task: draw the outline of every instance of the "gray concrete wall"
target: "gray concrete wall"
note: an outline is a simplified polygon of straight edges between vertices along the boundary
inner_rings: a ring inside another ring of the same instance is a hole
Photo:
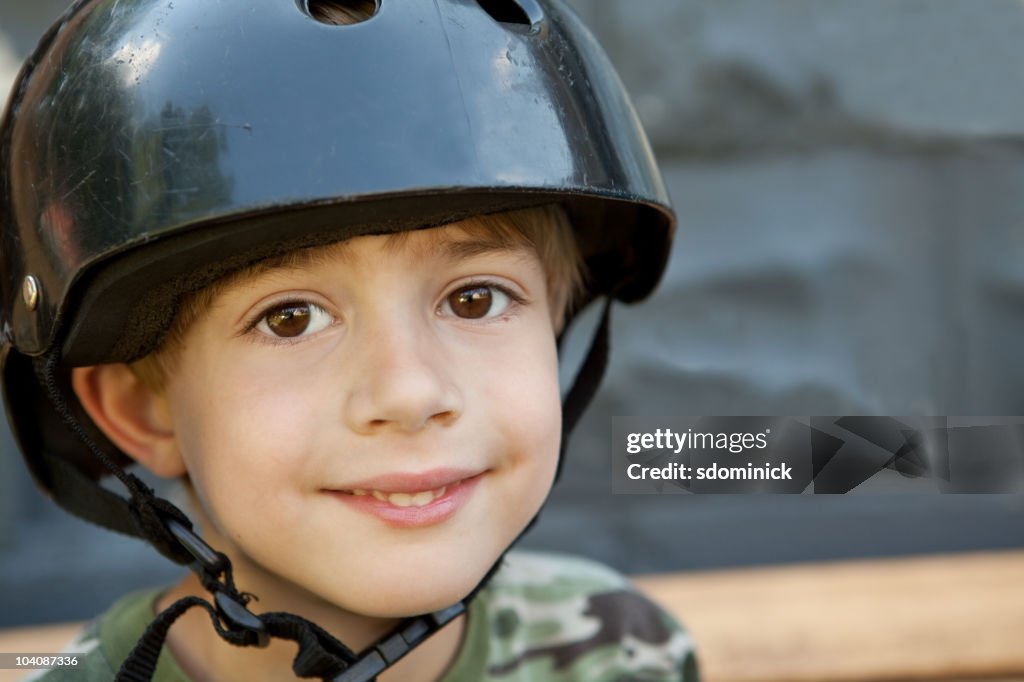
[[[1021,496],[861,498],[612,498],[607,492],[609,418],[618,414],[1018,414],[1024,398],[1024,377],[1013,352],[1024,328],[1024,201],[1021,197],[1024,99],[1018,95],[1024,64],[1017,56],[1024,28],[1024,9],[1016,2],[843,1],[617,2],[574,2],[606,46],[651,134],[682,222],[671,265],[660,291],[644,306],[616,311],[614,362],[601,394],[573,442],[569,471],[587,472],[567,479],[554,498],[566,503],[533,538],[550,548],[594,517],[587,505],[603,509],[604,523],[577,535],[591,553],[638,571],[1019,546],[1024,538]]]
[[[666,282],[648,303],[615,311],[612,366],[603,390],[573,439],[564,477],[527,545],[582,552],[628,571],[656,571],[1023,546],[1024,496],[667,497],[610,495],[610,416],[626,414],[1019,414],[1024,402],[1024,372],[1014,352],[1024,331],[1024,137],[1023,58],[1024,6],[1014,0],[728,0],[573,0],[612,56],[649,129],[682,221]],[[134,541],[115,538],[60,515],[28,485],[4,432],[0,433],[0,624],[85,617],[128,586],[166,581],[172,573],[162,560]],[[22,54],[57,5],[0,0],[0,29],[13,53]]]

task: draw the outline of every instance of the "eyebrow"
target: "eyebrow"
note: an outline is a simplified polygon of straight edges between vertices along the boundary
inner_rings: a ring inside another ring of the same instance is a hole
[[[526,250],[526,245],[512,241],[498,239],[478,238],[470,239],[444,239],[434,248],[450,259],[460,259],[496,253],[506,253]]]

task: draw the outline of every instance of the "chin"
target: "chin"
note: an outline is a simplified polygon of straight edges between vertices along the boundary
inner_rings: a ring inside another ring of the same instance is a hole
[[[458,602],[470,592],[466,593],[446,599],[432,599],[384,600],[378,600],[373,603],[371,608],[359,611],[360,615],[373,618],[384,619],[399,619],[427,614],[447,608]]]
[[[367,616],[382,618],[399,618],[429,613],[451,606],[464,598],[475,588],[486,572],[473,573],[463,570],[438,574],[419,572],[412,578],[383,578],[367,590],[359,593],[357,600],[350,599],[355,595],[351,592],[344,596],[359,604],[352,604],[353,610]]]

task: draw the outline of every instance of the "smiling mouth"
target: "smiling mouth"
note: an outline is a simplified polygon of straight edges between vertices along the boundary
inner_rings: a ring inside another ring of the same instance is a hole
[[[405,492],[397,492],[391,493],[378,490],[354,489],[346,492],[356,497],[371,496],[380,501],[388,503],[397,507],[423,507],[442,497],[447,490],[448,486],[442,486],[436,489],[409,493]]]
[[[349,483],[352,487],[340,487],[325,490],[339,500],[361,512],[368,514],[395,528],[414,528],[430,526],[442,523],[453,516],[471,500],[477,485],[488,471],[461,469],[440,469],[424,473],[408,474],[399,473]]]

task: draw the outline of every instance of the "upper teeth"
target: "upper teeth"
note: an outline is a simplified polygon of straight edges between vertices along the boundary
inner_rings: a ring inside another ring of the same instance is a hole
[[[446,490],[446,485],[437,489],[412,493],[388,493],[376,490],[353,489],[352,494],[358,496],[371,495],[378,500],[387,502],[398,507],[411,507],[409,506],[421,507],[430,503],[444,494]]]

